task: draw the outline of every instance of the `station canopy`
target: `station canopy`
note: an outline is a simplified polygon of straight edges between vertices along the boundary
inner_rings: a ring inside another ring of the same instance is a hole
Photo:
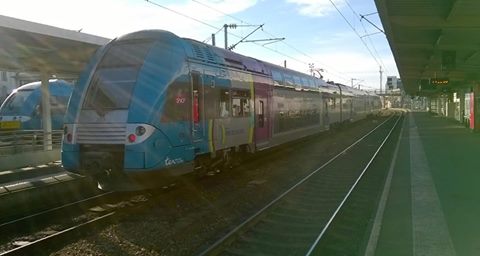
[[[398,68],[406,92],[411,95],[421,95],[425,92],[453,91],[463,87],[467,88],[480,82],[480,20],[479,16],[480,0],[375,0],[377,8]]]
[[[0,15],[0,70],[5,70],[23,72],[48,72],[49,74],[77,76],[81,71],[91,56],[98,47],[107,43],[109,39],[74,31],[22,20]]]

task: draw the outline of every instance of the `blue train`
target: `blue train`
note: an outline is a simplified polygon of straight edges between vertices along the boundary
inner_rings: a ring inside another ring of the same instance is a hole
[[[170,32],[158,30],[148,30],[128,34],[114,40],[99,49],[87,66],[74,89],[65,120],[64,139],[62,147],[62,163],[67,170],[96,177],[101,187],[111,185],[123,189],[162,186],[181,175],[194,172],[200,175],[220,165],[229,165],[236,157],[281,144],[328,129],[332,124],[361,119],[381,108],[380,99],[375,95],[338,84],[329,84],[320,79],[298,72],[189,39],[179,37]]]
[[[35,82],[26,84],[16,89],[8,96],[0,107],[0,130],[13,130],[17,129],[26,130],[41,130],[43,127],[42,122],[41,99],[41,82]],[[49,87],[51,108],[52,126],[52,130],[61,130],[63,127],[63,121],[70,96],[73,90],[72,84],[63,80],[53,79],[55,80],[49,80]]]

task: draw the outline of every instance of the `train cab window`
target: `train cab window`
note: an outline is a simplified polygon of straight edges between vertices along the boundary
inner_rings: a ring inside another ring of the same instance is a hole
[[[225,118],[230,116],[229,110],[230,108],[230,94],[228,90],[220,90],[220,98],[219,111],[220,111],[219,115],[221,118]]]
[[[33,104],[31,100],[27,100],[33,92],[33,89],[25,89],[23,90],[19,90],[11,94],[5,101],[2,106],[2,108],[0,112],[2,114],[17,114],[21,112],[23,107],[28,105],[27,109],[28,108],[33,108]]]
[[[92,78],[88,89],[83,108],[86,109],[128,109],[136,82],[138,73],[143,64],[145,56],[153,44],[153,42],[142,42],[130,42],[113,44],[99,64]]]

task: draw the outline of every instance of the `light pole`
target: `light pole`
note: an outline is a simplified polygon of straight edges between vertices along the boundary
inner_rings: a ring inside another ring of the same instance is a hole
[[[365,81],[361,79],[351,78],[351,87],[354,87],[354,83],[352,82],[357,81],[359,83]]]
[[[311,76],[316,77],[315,74],[315,72],[318,73],[320,79],[323,79],[323,75],[320,73],[325,71],[323,70],[325,69],[319,68],[315,68],[315,64],[313,63],[308,63]]]

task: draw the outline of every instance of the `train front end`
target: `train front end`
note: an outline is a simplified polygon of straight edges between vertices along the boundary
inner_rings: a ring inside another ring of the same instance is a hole
[[[169,118],[165,112],[166,106],[171,98],[183,100],[174,108],[181,113],[187,113],[191,108],[189,98],[190,83],[185,60],[185,53],[182,40],[173,34],[165,31],[151,30],[128,34],[115,40],[98,50],[79,79],[72,96],[65,119],[64,138],[62,149],[62,163],[67,170],[94,177],[102,188],[128,190],[167,185],[175,177],[192,170],[193,152],[189,137],[190,124],[188,117],[180,118]]]

